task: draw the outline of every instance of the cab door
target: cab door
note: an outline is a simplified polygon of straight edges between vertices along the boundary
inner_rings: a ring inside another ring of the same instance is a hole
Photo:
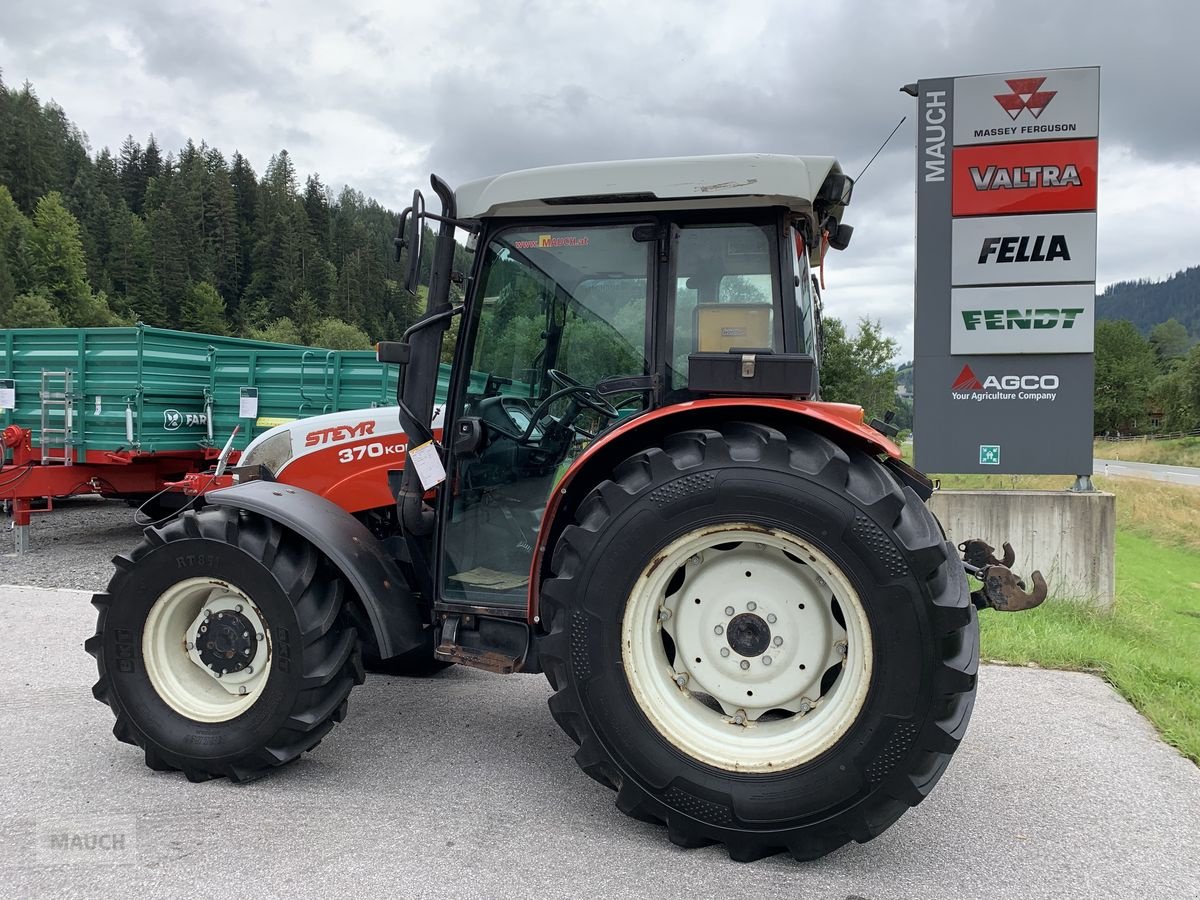
[[[440,586],[439,609],[512,611],[524,616],[533,548],[548,496],[558,478],[601,428],[644,407],[650,400],[645,392],[606,397],[595,392],[604,379],[650,375],[650,301],[654,286],[654,245],[633,232],[646,221],[607,224],[515,225],[491,231],[484,239],[470,309],[449,402],[456,406],[455,435],[448,435],[448,481],[442,499],[440,555],[437,578]]]

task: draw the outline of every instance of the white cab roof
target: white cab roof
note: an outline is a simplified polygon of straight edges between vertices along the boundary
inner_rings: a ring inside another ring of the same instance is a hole
[[[465,220],[493,216],[544,215],[706,207],[783,206],[800,212],[809,210],[827,175],[842,172],[834,157],[757,154],[663,158],[575,164],[524,170],[472,181],[461,186],[456,192],[457,216]]]

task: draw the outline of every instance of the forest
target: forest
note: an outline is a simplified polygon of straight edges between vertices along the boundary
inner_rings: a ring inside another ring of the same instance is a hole
[[[129,135],[115,154],[107,147],[94,152],[85,135],[55,102],[42,102],[30,83],[12,89],[0,79],[0,327],[101,326],[135,323],[341,349],[366,349],[379,340],[395,340],[419,315],[424,301],[401,286],[407,260],[394,260],[396,213],[351,187],[334,192],[315,172],[302,177],[285,148],[271,156],[260,176],[246,156],[190,140],[178,151],[162,148],[151,133],[143,143]],[[1194,343],[1200,323],[1200,266],[1158,282],[1141,281],[1112,284],[1097,300],[1096,352],[1096,431],[1174,431],[1200,428],[1200,347]],[[900,427],[911,427],[911,363],[894,366],[898,345],[872,319],[861,319],[853,330],[834,317],[825,317],[821,382],[824,399],[862,403],[873,417],[893,409]],[[897,397],[898,380],[910,389]]]

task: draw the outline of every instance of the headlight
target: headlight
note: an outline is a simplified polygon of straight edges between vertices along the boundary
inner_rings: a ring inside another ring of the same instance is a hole
[[[265,466],[273,473],[277,473],[292,457],[291,432],[285,427],[272,434],[261,437],[251,445],[239,460],[238,468]]]

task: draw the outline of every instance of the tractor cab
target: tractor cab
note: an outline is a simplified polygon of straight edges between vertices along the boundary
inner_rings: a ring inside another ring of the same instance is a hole
[[[819,309],[810,268],[830,244],[843,248],[852,229],[839,223],[853,185],[832,158],[758,155],[585,164],[517,172],[466,184],[452,194],[435,180],[444,215],[430,216],[416,195],[401,237],[416,258],[423,217],[443,223],[433,257],[446,257],[455,230],[466,229],[475,252],[472,270],[451,276],[466,286],[444,432],[446,487],[439,495],[439,547],[431,584],[440,609],[498,609],[526,615],[533,553],[552,491],[577,458],[609,431],[653,411],[710,397],[765,396],[806,400],[818,396],[816,361]],[[445,327],[450,309],[440,266],[435,261],[427,321]],[[415,414],[428,403],[429,372],[416,373],[409,364],[403,398]],[[413,334],[413,357],[419,342],[440,340],[441,328]]]

